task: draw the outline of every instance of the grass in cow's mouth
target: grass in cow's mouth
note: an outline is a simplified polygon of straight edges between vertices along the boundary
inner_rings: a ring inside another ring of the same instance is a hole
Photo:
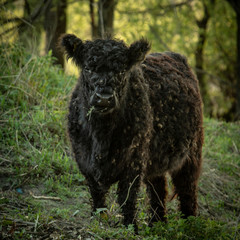
[[[85,116],[87,116],[89,121],[90,121],[92,113],[95,109],[95,108],[96,107],[92,106],[87,113],[87,115]]]

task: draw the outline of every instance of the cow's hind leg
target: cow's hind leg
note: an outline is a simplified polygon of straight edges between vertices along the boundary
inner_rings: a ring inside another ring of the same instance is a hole
[[[200,168],[201,162],[199,162],[195,160],[197,159],[193,158],[192,159],[188,159],[179,171],[174,172],[172,175],[172,180],[175,187],[176,195],[177,193],[180,203],[180,209],[182,213],[184,218],[186,218],[189,216],[196,216],[197,208],[197,184],[200,172]]]
[[[150,180],[146,179],[145,181],[147,186],[147,192],[150,200],[151,210],[150,208],[152,216],[150,222],[150,226],[153,222],[162,221],[166,221],[165,215],[166,213],[166,200],[167,196],[166,181],[166,177],[164,176],[159,176]]]

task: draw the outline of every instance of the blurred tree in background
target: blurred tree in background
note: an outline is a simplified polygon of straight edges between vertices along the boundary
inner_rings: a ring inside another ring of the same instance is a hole
[[[196,46],[195,55],[195,66],[196,74],[198,78],[202,96],[204,104],[207,108],[211,109],[210,100],[207,82],[206,81],[204,70],[204,47],[207,40],[207,37],[208,23],[213,12],[214,4],[215,4],[215,0],[210,0],[208,4],[206,1],[202,1],[203,14],[199,17],[198,17],[196,12],[195,17],[195,21],[198,28],[198,33]]]
[[[64,66],[64,59],[62,54],[57,47],[56,43],[57,43],[59,38],[62,34],[66,33],[66,18],[67,18],[66,14],[67,0],[49,0],[46,6],[44,14],[44,29],[46,33],[45,48],[45,52],[48,53],[50,49],[51,51],[52,49],[52,55],[57,58],[56,64],[61,64],[63,68]]]
[[[103,38],[106,32],[108,34],[113,34],[114,13],[114,9],[116,4],[116,1],[112,0],[99,0],[97,4],[96,4],[94,0],[89,0],[90,12],[91,25],[92,33],[92,37],[93,39],[98,38]],[[99,20],[96,22],[95,18]]]
[[[238,0],[227,0],[230,4],[235,12],[236,16],[237,30],[236,38],[237,52],[236,62],[235,66],[236,70],[236,78],[235,83],[234,85],[236,86],[234,94],[234,102],[232,106],[233,110],[232,112],[234,112],[236,118],[240,119],[240,1]]]
[[[19,41],[37,54],[45,54],[51,50],[57,64],[64,66],[64,61],[56,46],[57,40],[61,34],[67,32],[77,34],[81,39],[102,38],[106,33],[125,40],[128,44],[142,37],[149,39],[152,44],[152,51],[173,51],[178,52],[186,56],[198,77],[204,104],[205,115],[232,121],[240,119],[240,2],[236,0],[226,0],[222,1],[210,0],[115,0],[81,0],[77,1],[69,0],[9,0],[0,2],[0,35],[1,41]],[[69,64],[65,67],[70,72]]]

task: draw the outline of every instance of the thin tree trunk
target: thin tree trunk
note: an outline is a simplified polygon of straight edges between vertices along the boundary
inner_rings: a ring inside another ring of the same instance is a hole
[[[204,10],[204,14],[201,20],[196,20],[197,25],[199,29],[199,33],[197,45],[195,53],[195,61],[196,73],[199,81],[201,93],[203,100],[205,106],[207,106],[209,101],[209,96],[207,88],[207,85],[204,74],[204,46],[206,41],[207,35],[207,25],[210,18],[210,14],[207,7],[205,3],[203,1]],[[211,0],[212,4],[214,4],[215,0]]]
[[[98,0],[98,5],[97,3],[98,11],[98,21],[96,25],[95,19],[95,15],[94,6],[95,8],[94,0],[89,0],[90,14],[92,33],[92,37],[95,38],[103,38],[107,35],[112,35],[113,33],[114,12],[115,6],[115,0]]]
[[[47,52],[52,49],[52,56],[56,58],[55,64],[60,64],[63,68],[64,66],[64,60],[63,55],[62,55],[57,47],[57,43],[59,38],[62,34],[66,32],[66,13],[67,1],[65,0],[60,0],[53,2],[53,0],[49,2],[49,4],[46,9],[45,16],[45,21],[44,25],[46,33],[46,40],[45,51]]]
[[[236,108],[236,119],[240,120],[240,8],[239,11],[237,13],[237,67],[237,73],[236,90],[236,103],[237,101]]]
[[[104,29],[106,34],[113,34],[114,12],[115,5],[115,1],[113,0],[102,0],[103,4],[103,10],[104,8],[103,15]]]
[[[240,118],[240,1],[238,0],[227,0],[232,7],[236,14],[237,20],[237,34],[236,38],[237,44],[237,51],[236,70],[236,75],[235,92],[235,99],[236,105],[235,116],[235,120],[239,120]]]
[[[199,33],[197,45],[195,53],[195,62],[196,72],[199,82],[201,93],[203,99],[205,103],[205,101],[208,97],[207,85],[204,77],[204,73],[203,69],[204,61],[203,53],[204,49],[204,45],[206,41],[206,26],[202,27],[204,28],[199,28]]]
[[[94,6],[95,6],[94,0],[89,0],[90,13],[91,25],[92,39],[94,39],[98,37],[98,32],[95,20]]]
[[[98,5],[98,35],[100,38],[104,38],[105,32],[105,24],[103,16],[104,15],[103,11],[105,11],[104,6],[103,8],[103,3],[108,0],[99,0]]]

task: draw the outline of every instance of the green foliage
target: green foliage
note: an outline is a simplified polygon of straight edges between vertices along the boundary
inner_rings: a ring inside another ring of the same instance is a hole
[[[143,36],[150,40],[152,44],[152,51],[173,51],[178,52],[186,56],[190,64],[196,72],[196,65],[195,58],[196,50],[199,34],[201,30],[197,26],[197,21],[202,18],[204,10],[203,3],[206,4],[210,17],[208,23],[206,31],[206,42],[203,49],[204,76],[209,95],[205,102],[211,102],[205,105],[204,111],[208,116],[224,118],[230,120],[234,120],[234,114],[230,108],[235,104],[236,91],[239,91],[239,87],[236,88],[236,55],[237,51],[236,36],[237,26],[235,13],[227,1],[219,1],[199,0],[189,1],[188,4],[178,5],[179,1],[174,1],[170,2],[166,0],[158,1],[154,0],[150,1],[145,0],[137,1],[132,0],[128,1],[120,1],[116,7],[115,24],[115,34],[130,43]]]
[[[205,0],[177,1],[161,0],[140,0],[136,1],[132,0],[117,0],[114,12],[114,33],[116,37],[124,40],[129,44],[142,37],[147,38],[152,44],[152,51],[173,51],[178,52],[186,56],[191,66],[196,68],[196,56],[197,44],[202,29],[197,26],[197,20],[203,19],[205,3],[210,17],[208,21],[206,32],[206,41],[203,47],[203,69],[204,79],[207,84],[208,95],[204,96],[206,105],[204,109],[207,116],[224,119],[228,121],[235,121],[236,94],[240,87],[236,85],[237,36],[236,38],[237,26],[236,15],[233,9],[227,1]],[[98,21],[98,5],[96,0],[93,5],[94,11],[93,16],[90,16],[89,1],[67,1],[67,32],[77,34],[82,40],[91,39],[91,21],[95,20],[94,24],[97,25]],[[19,33],[10,31],[7,35],[3,35],[3,40],[9,43],[9,39],[20,42],[29,48],[35,49],[36,53],[43,51],[45,43],[44,36],[44,17],[40,13],[37,18],[32,22],[33,26],[21,29]],[[38,1],[32,0],[24,6],[24,1],[13,1],[1,6],[0,13],[0,20],[3,24],[1,33],[22,21],[10,21],[7,23],[6,19],[26,17],[24,21],[29,18],[29,14],[34,15],[34,13],[39,7]],[[78,75],[78,70],[71,64],[67,64],[67,71]],[[28,98],[34,98],[34,95],[28,95]],[[56,4],[55,0],[52,5]],[[41,90],[38,94],[42,94]]]
[[[107,237],[110,239],[131,239],[160,240],[185,240],[189,239],[196,240],[209,240],[207,239],[216,240],[227,240],[234,239],[237,235],[237,231],[240,231],[235,227],[230,227],[223,223],[212,220],[199,217],[190,217],[187,219],[183,219],[177,214],[173,214],[169,216],[167,224],[162,222],[155,223],[152,228],[146,225],[140,225],[138,235],[135,234],[133,224],[126,228],[122,226],[112,227],[105,222],[100,222],[99,220],[95,219],[92,221],[87,231],[91,232],[96,239],[104,239]]]
[[[232,220],[239,221],[238,219],[240,208],[239,200],[240,198],[240,192],[237,190],[240,186],[239,178],[240,166],[240,159],[239,155],[240,145],[240,123],[228,123],[220,122],[215,120],[205,119],[205,141],[203,155],[204,160],[202,176],[200,182],[200,186],[201,196],[200,194],[202,213],[208,215],[209,215],[222,220],[231,222]]]
[[[69,151],[66,147],[67,138],[65,133],[66,129],[66,117],[67,95],[70,91],[73,78],[65,76],[60,68],[52,66],[52,59],[50,55],[43,57],[36,57],[25,52],[20,45],[14,44],[11,45],[5,44],[0,46],[0,62],[1,68],[0,77],[0,98],[1,112],[0,145],[1,153],[14,167],[14,175],[22,176],[18,181],[24,181],[25,175],[32,178],[39,177],[48,177],[54,174],[59,175],[63,173],[63,165],[64,171],[69,172],[71,167],[67,156]]]
[[[154,236],[156,237],[152,238],[145,238],[148,239],[156,239],[177,240],[184,239],[205,240],[212,239],[210,240],[229,239],[233,239],[235,234],[235,228],[232,229],[223,224],[209,219],[205,219],[200,217],[190,217],[186,220],[187,219],[177,219],[175,215],[171,215],[168,223],[162,223],[160,222],[154,225],[154,226],[147,235]]]
[[[239,179],[240,161],[239,157],[240,143],[239,123],[231,124],[205,118],[205,137],[203,174],[200,181],[199,202],[199,210],[201,217],[192,217],[187,220],[182,219],[176,212],[176,199],[169,204],[168,223],[156,223],[151,229],[148,225],[147,201],[145,187],[141,189],[137,205],[138,211],[137,219],[139,227],[139,235],[135,234],[132,224],[127,228],[121,225],[120,207],[116,204],[116,186],[112,186],[108,199],[108,209],[99,209],[91,218],[90,196],[83,177],[72,160],[66,134],[66,118],[69,95],[76,79],[65,75],[58,66],[53,66],[51,56],[37,57],[27,52],[18,44],[5,44],[0,46],[0,115],[0,186],[2,190],[0,200],[0,239],[37,239],[41,236],[50,239],[143,239],[149,240],[162,239],[180,239],[184,240],[191,239],[240,239],[239,208]]]
[[[199,217],[190,217],[187,219],[182,219],[178,217],[180,216],[175,215],[171,215],[167,223],[158,222],[154,225],[152,229],[146,227],[143,234],[145,239],[160,239],[173,240],[192,239],[197,240],[210,239],[214,240],[221,239],[234,239],[235,229],[231,229],[222,223]]]

